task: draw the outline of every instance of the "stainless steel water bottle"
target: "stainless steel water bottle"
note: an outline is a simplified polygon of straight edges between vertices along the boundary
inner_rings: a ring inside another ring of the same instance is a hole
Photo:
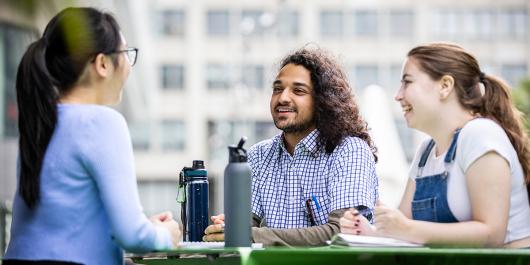
[[[179,182],[179,189],[177,197],[177,201],[181,203],[181,218],[183,225],[183,241],[201,241],[204,234],[204,231],[208,225],[208,200],[209,184],[205,167],[203,161],[194,159],[192,167],[184,167],[180,173]]]
[[[247,138],[243,136],[237,146],[232,145],[228,147],[229,151],[229,162],[224,172],[224,200],[225,222],[225,247],[251,247],[251,169],[247,162],[247,153],[243,146]]]

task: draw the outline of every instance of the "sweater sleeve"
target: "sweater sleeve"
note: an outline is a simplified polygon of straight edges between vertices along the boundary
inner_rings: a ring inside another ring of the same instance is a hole
[[[284,229],[274,229],[266,227],[252,227],[252,234],[253,242],[257,243],[261,243],[265,246],[319,246],[326,245],[326,241],[331,239],[332,236],[340,232],[340,224],[339,220],[347,209],[339,209],[331,212],[329,215],[329,222],[325,224],[306,228]],[[260,224],[260,219],[256,216],[253,217],[253,225],[261,226],[265,224]]]
[[[79,144],[84,157],[82,159],[85,167],[96,183],[104,209],[108,216],[111,232],[118,244],[128,251],[137,252],[146,252],[156,250],[172,249],[171,235],[167,229],[153,225],[144,214],[140,204],[134,168],[133,154],[131,141],[125,120],[121,114],[109,108],[105,108],[86,120],[86,128],[80,132],[83,136],[83,142]]]

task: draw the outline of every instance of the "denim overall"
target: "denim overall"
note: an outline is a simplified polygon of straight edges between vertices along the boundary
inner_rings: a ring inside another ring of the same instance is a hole
[[[427,176],[422,176],[422,172],[431,151],[434,145],[434,141],[431,139],[421,157],[418,167],[418,172],[416,180],[416,188],[412,204],[412,216],[414,220],[428,221],[433,222],[446,223],[459,222],[452,213],[449,208],[447,197],[447,184],[449,175],[449,171],[454,161],[456,152],[458,135],[459,135],[460,129],[455,131],[455,132],[450,146],[444,159],[445,169],[443,173]]]

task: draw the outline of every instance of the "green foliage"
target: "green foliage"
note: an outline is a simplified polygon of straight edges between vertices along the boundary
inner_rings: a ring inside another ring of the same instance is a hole
[[[530,131],[530,78],[526,78],[528,79],[523,80],[520,84],[516,89],[512,90],[512,95],[515,105],[520,111],[524,113],[525,123],[525,124],[527,131]]]

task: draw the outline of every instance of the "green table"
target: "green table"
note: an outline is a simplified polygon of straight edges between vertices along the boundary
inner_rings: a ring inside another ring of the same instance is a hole
[[[343,264],[367,264],[371,265],[384,264],[402,264],[406,265],[425,264],[433,265],[440,264],[484,265],[488,264],[495,265],[530,265],[530,249],[520,250],[488,249],[457,249],[403,248],[372,248],[322,247],[320,248],[276,248],[254,249],[245,248],[235,249],[187,249],[168,252],[152,253],[142,256],[132,256],[134,262],[139,264],[158,265],[175,264],[179,265],[192,264],[227,264],[258,265],[265,264],[284,265]]]

